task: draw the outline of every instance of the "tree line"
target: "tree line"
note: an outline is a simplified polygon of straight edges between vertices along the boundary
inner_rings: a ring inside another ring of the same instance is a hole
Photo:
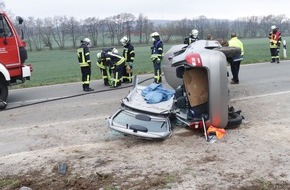
[[[289,36],[290,32],[289,28],[290,24],[290,19],[283,15],[253,16],[239,18],[234,20],[222,19],[210,19],[205,16],[200,16],[196,18],[188,19],[186,18],[174,21],[168,20],[157,21],[148,19],[147,15],[139,14],[136,18],[133,14],[127,13],[122,13],[102,19],[95,17],[89,17],[79,21],[75,17],[61,16],[48,17],[43,19],[31,17],[24,18],[25,22],[22,28],[24,31],[27,44],[29,50],[33,50],[40,51],[46,48],[52,49],[57,48],[59,49],[74,48],[78,47],[81,39],[87,37],[91,39],[91,46],[96,47],[115,46],[120,44],[119,40],[126,34],[134,44],[150,44],[150,34],[155,31],[159,32],[164,43],[182,43],[184,38],[189,35],[189,32],[193,29],[199,30],[199,38],[204,40],[209,33],[215,38],[228,39],[231,32],[236,32],[240,38],[265,38],[269,34],[271,25],[275,25],[280,28],[283,36]]]

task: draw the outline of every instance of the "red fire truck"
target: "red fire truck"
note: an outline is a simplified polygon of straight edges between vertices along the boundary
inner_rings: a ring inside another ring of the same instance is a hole
[[[21,36],[17,33],[17,29],[15,27],[13,23],[8,17],[6,13],[0,11],[0,101],[6,101],[8,94],[8,86],[18,84],[24,83],[26,80],[30,80],[31,73],[32,69],[31,65],[25,65],[24,63],[27,58],[26,44],[24,40],[23,31],[21,29]],[[23,23],[23,19],[20,17],[16,17],[17,21],[18,21],[19,25]]]

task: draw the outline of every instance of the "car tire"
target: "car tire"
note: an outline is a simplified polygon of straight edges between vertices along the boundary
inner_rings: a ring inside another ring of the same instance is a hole
[[[6,85],[6,81],[4,81],[4,80],[0,78],[0,100],[5,101],[7,100],[8,94],[8,86]]]
[[[243,116],[239,114],[234,112],[235,113],[230,113],[228,118],[228,122],[226,127],[224,128],[227,129],[234,129],[238,127],[239,127],[242,122],[243,118]]]
[[[236,57],[241,55],[241,49],[236,47],[230,47],[227,46],[223,47],[219,47],[214,49],[222,52],[223,52],[228,60],[230,60],[234,58],[232,57]]]

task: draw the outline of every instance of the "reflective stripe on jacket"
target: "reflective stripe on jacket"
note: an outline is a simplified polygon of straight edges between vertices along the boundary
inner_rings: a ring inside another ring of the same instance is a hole
[[[157,59],[161,60],[163,57],[164,56],[163,51],[163,44],[161,40],[157,40],[159,41],[155,41],[153,45],[153,47],[151,47],[152,51],[151,59],[153,62],[156,58]]]
[[[89,48],[86,46],[88,45],[82,44],[81,45],[77,50],[78,62],[79,60],[80,67],[90,66],[91,63],[90,56]]]
[[[109,65],[114,66],[120,65],[125,62],[125,58],[122,56],[121,55],[110,52],[109,51],[106,55],[106,61],[110,62],[109,63]]]
[[[280,47],[281,41],[282,41],[281,34],[281,33],[277,31],[276,33],[272,33],[272,31],[269,35],[270,43],[270,48],[276,48]]]
[[[133,48],[132,44],[128,43],[130,44],[126,44],[128,45],[124,46],[123,55],[124,59],[125,57],[126,62],[133,62],[135,57],[134,46]]]

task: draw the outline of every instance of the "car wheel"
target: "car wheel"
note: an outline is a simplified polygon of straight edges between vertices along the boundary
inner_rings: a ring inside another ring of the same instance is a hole
[[[241,49],[236,47],[219,47],[214,49],[222,52],[223,52],[228,60],[230,60],[234,57],[236,57],[240,55],[241,55]]]
[[[242,122],[243,118],[243,116],[239,114],[234,112],[235,113],[229,113],[228,119],[228,123],[226,127],[224,128],[229,129],[233,129],[239,127]]]

